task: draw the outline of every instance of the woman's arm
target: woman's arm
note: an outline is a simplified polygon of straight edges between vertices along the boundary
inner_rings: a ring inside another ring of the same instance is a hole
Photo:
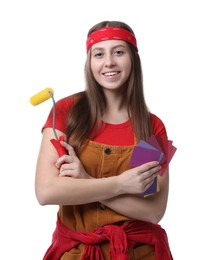
[[[77,205],[106,200],[128,193],[129,194],[138,194],[149,188],[154,178],[161,172],[157,162],[152,162],[129,170],[120,175],[107,178],[101,178],[97,179],[93,178],[88,178],[88,175],[82,167],[82,164],[78,168],[77,177],[75,174],[74,166],[79,166],[80,161],[75,159],[78,158],[71,152],[71,155],[59,158],[55,149],[49,140],[53,138],[53,132],[51,128],[46,128],[43,132],[43,136],[37,162],[35,186],[36,194],[39,203],[43,205],[51,204],[64,205]],[[65,144],[65,147],[70,151],[71,151],[70,145]],[[58,135],[62,135],[64,133],[57,131]],[[61,167],[60,162],[65,162]]]
[[[157,176],[160,188],[160,191],[144,198],[139,195],[126,194],[115,197],[101,202],[102,204],[119,213],[129,217],[135,219],[146,221],[154,223],[158,223],[164,215],[166,208],[168,199],[169,181],[169,173],[167,169],[163,176]]]
[[[53,204],[62,205],[76,205],[88,203],[106,199],[119,195],[117,187],[117,183],[114,178],[104,179],[95,179],[87,178],[88,174],[85,178],[73,178],[65,176],[64,178],[60,176],[61,172],[56,165],[56,164],[60,159],[55,149],[49,140],[53,138],[53,130],[49,128],[44,129],[44,130],[36,167],[36,171],[35,186],[36,196],[38,200],[41,205]],[[63,135],[62,132],[57,131],[58,136]]]

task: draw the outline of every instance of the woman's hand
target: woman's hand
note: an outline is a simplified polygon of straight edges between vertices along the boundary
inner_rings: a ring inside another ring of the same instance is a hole
[[[161,167],[158,162],[153,161],[142,165],[138,167],[133,168],[122,173],[121,175],[117,176],[121,191],[121,193],[136,194],[142,193],[146,191],[152,184],[155,178],[160,172]]]
[[[71,146],[62,140],[61,145],[68,151],[68,155],[64,155],[57,159],[55,166],[58,168],[60,172],[59,176],[62,177],[66,176],[76,178],[91,178],[87,173],[78,157],[77,156],[72,146]]]

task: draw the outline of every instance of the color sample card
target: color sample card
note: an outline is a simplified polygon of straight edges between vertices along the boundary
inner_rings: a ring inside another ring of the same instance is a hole
[[[135,145],[131,158],[130,165],[134,167],[153,161],[158,161],[161,165],[162,167],[160,175],[163,175],[169,164],[177,149],[177,148],[173,146],[173,141],[169,140],[163,140],[158,136],[151,135],[146,141],[140,140],[140,141],[136,147]],[[157,178],[155,178],[153,183],[143,194],[142,192],[142,196],[146,196],[156,192],[159,191],[159,186],[157,180]]]

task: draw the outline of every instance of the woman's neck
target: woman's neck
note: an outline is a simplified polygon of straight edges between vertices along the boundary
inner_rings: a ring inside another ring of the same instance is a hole
[[[103,121],[109,123],[113,124],[117,124],[122,123],[128,120],[129,118],[126,105],[124,104],[123,99],[123,94],[117,95],[117,93],[112,92],[114,93],[107,93],[106,98],[107,105],[106,109],[103,113],[102,117]]]

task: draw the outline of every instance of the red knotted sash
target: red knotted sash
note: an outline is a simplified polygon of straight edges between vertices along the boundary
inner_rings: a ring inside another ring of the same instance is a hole
[[[77,246],[79,244],[83,242],[86,246],[81,260],[104,260],[100,247],[100,243],[107,240],[110,241],[110,260],[127,260],[128,258],[127,253],[128,249],[137,245],[146,244],[155,246],[156,260],[173,260],[169,246],[166,232],[160,225],[142,221],[135,221],[125,222],[122,226],[112,225],[108,225],[97,228],[92,232],[74,232],[63,225],[58,217],[56,228],[54,232],[51,246],[48,249],[43,259],[44,260],[57,260],[67,251]]]

